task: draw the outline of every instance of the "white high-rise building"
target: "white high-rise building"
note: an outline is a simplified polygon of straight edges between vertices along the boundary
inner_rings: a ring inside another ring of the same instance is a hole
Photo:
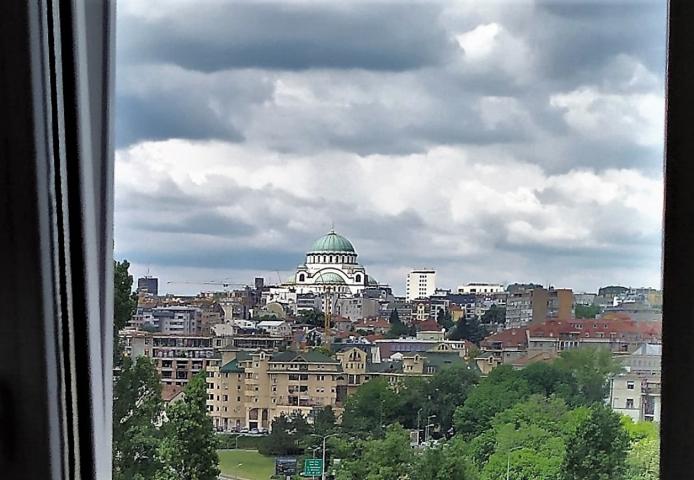
[[[416,269],[407,274],[406,287],[406,300],[411,301],[418,298],[428,297],[434,294],[436,287],[436,273],[434,269],[428,268]]]

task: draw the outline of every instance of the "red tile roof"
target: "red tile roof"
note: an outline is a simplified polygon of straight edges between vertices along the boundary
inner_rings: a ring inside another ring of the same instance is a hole
[[[506,329],[491,335],[482,340],[480,344],[483,347],[492,348],[494,343],[501,343],[502,348],[517,347],[527,347],[527,335],[526,333],[528,329],[525,326],[520,328],[514,328]]]
[[[528,325],[529,335],[533,337],[554,337],[611,338],[641,340],[660,340],[662,336],[662,322],[635,321],[623,313],[605,315],[599,319],[546,320],[540,323]]]

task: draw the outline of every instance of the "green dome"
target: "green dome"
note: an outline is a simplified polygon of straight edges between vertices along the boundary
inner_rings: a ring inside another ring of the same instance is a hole
[[[378,284],[377,280],[372,277],[369,276],[368,281],[368,285],[373,286],[378,286]]]
[[[314,283],[317,284],[344,284],[346,283],[342,277],[336,273],[332,272],[328,272],[324,273],[320,273],[317,277]]]
[[[345,252],[354,253],[354,247],[348,239],[332,231],[316,240],[311,248],[310,252]]]

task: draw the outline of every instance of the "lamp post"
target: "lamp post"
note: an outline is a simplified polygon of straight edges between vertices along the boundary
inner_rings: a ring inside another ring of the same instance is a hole
[[[422,408],[420,408],[417,413],[417,446],[421,445],[420,444],[420,415],[422,411]]]
[[[511,449],[507,452],[507,465],[506,480],[510,480],[510,456],[513,451],[521,449],[522,447],[518,446]]]
[[[326,446],[326,442],[327,438],[328,438],[339,435],[336,433],[332,433],[334,434],[330,434],[323,437],[322,446],[322,455],[321,476],[321,480],[325,480],[325,474]]]
[[[425,444],[428,442],[429,438],[429,427],[433,426],[435,424],[431,424],[430,421],[432,418],[436,418],[436,415],[434,414],[432,415],[427,416],[427,424],[425,427]]]
[[[237,467],[237,471],[241,469],[239,468],[243,465],[242,463],[238,463]],[[236,478],[238,479],[239,478],[236,474],[235,477]]]

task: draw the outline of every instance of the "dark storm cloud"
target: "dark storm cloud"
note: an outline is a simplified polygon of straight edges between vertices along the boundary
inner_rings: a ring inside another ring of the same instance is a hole
[[[133,17],[124,17],[119,31],[120,55],[129,62],[174,63],[188,69],[211,71],[233,68],[258,68],[292,70],[315,68],[338,68],[400,71],[440,63],[456,48],[436,22],[441,7],[435,4],[359,4],[350,6],[342,4],[299,4],[230,2],[224,5],[200,4],[180,8],[177,15],[169,15],[156,20]]]
[[[249,72],[225,72],[207,75],[188,71],[169,65],[150,65],[130,66],[123,64],[116,85],[116,141],[118,147],[125,147],[141,141],[179,138],[192,140],[215,139],[236,142],[244,140],[240,127],[253,105],[267,100],[272,94],[272,86],[265,80]]]
[[[227,216],[217,212],[205,211],[194,213],[183,213],[178,219],[165,221],[158,219],[151,219],[148,221],[138,221],[130,223],[132,228],[140,229],[146,231],[150,231],[172,233],[185,233],[230,237],[250,235],[257,231],[256,227],[243,220]]]
[[[665,64],[665,33],[667,24],[665,2],[656,0],[616,1],[573,1],[541,0],[536,3],[537,12],[536,21],[540,28],[527,29],[526,33],[541,62],[543,72],[554,79],[570,85],[580,85],[586,83],[600,83],[603,77],[599,75],[601,69],[616,55],[625,54],[637,57],[652,71],[663,72]]]

